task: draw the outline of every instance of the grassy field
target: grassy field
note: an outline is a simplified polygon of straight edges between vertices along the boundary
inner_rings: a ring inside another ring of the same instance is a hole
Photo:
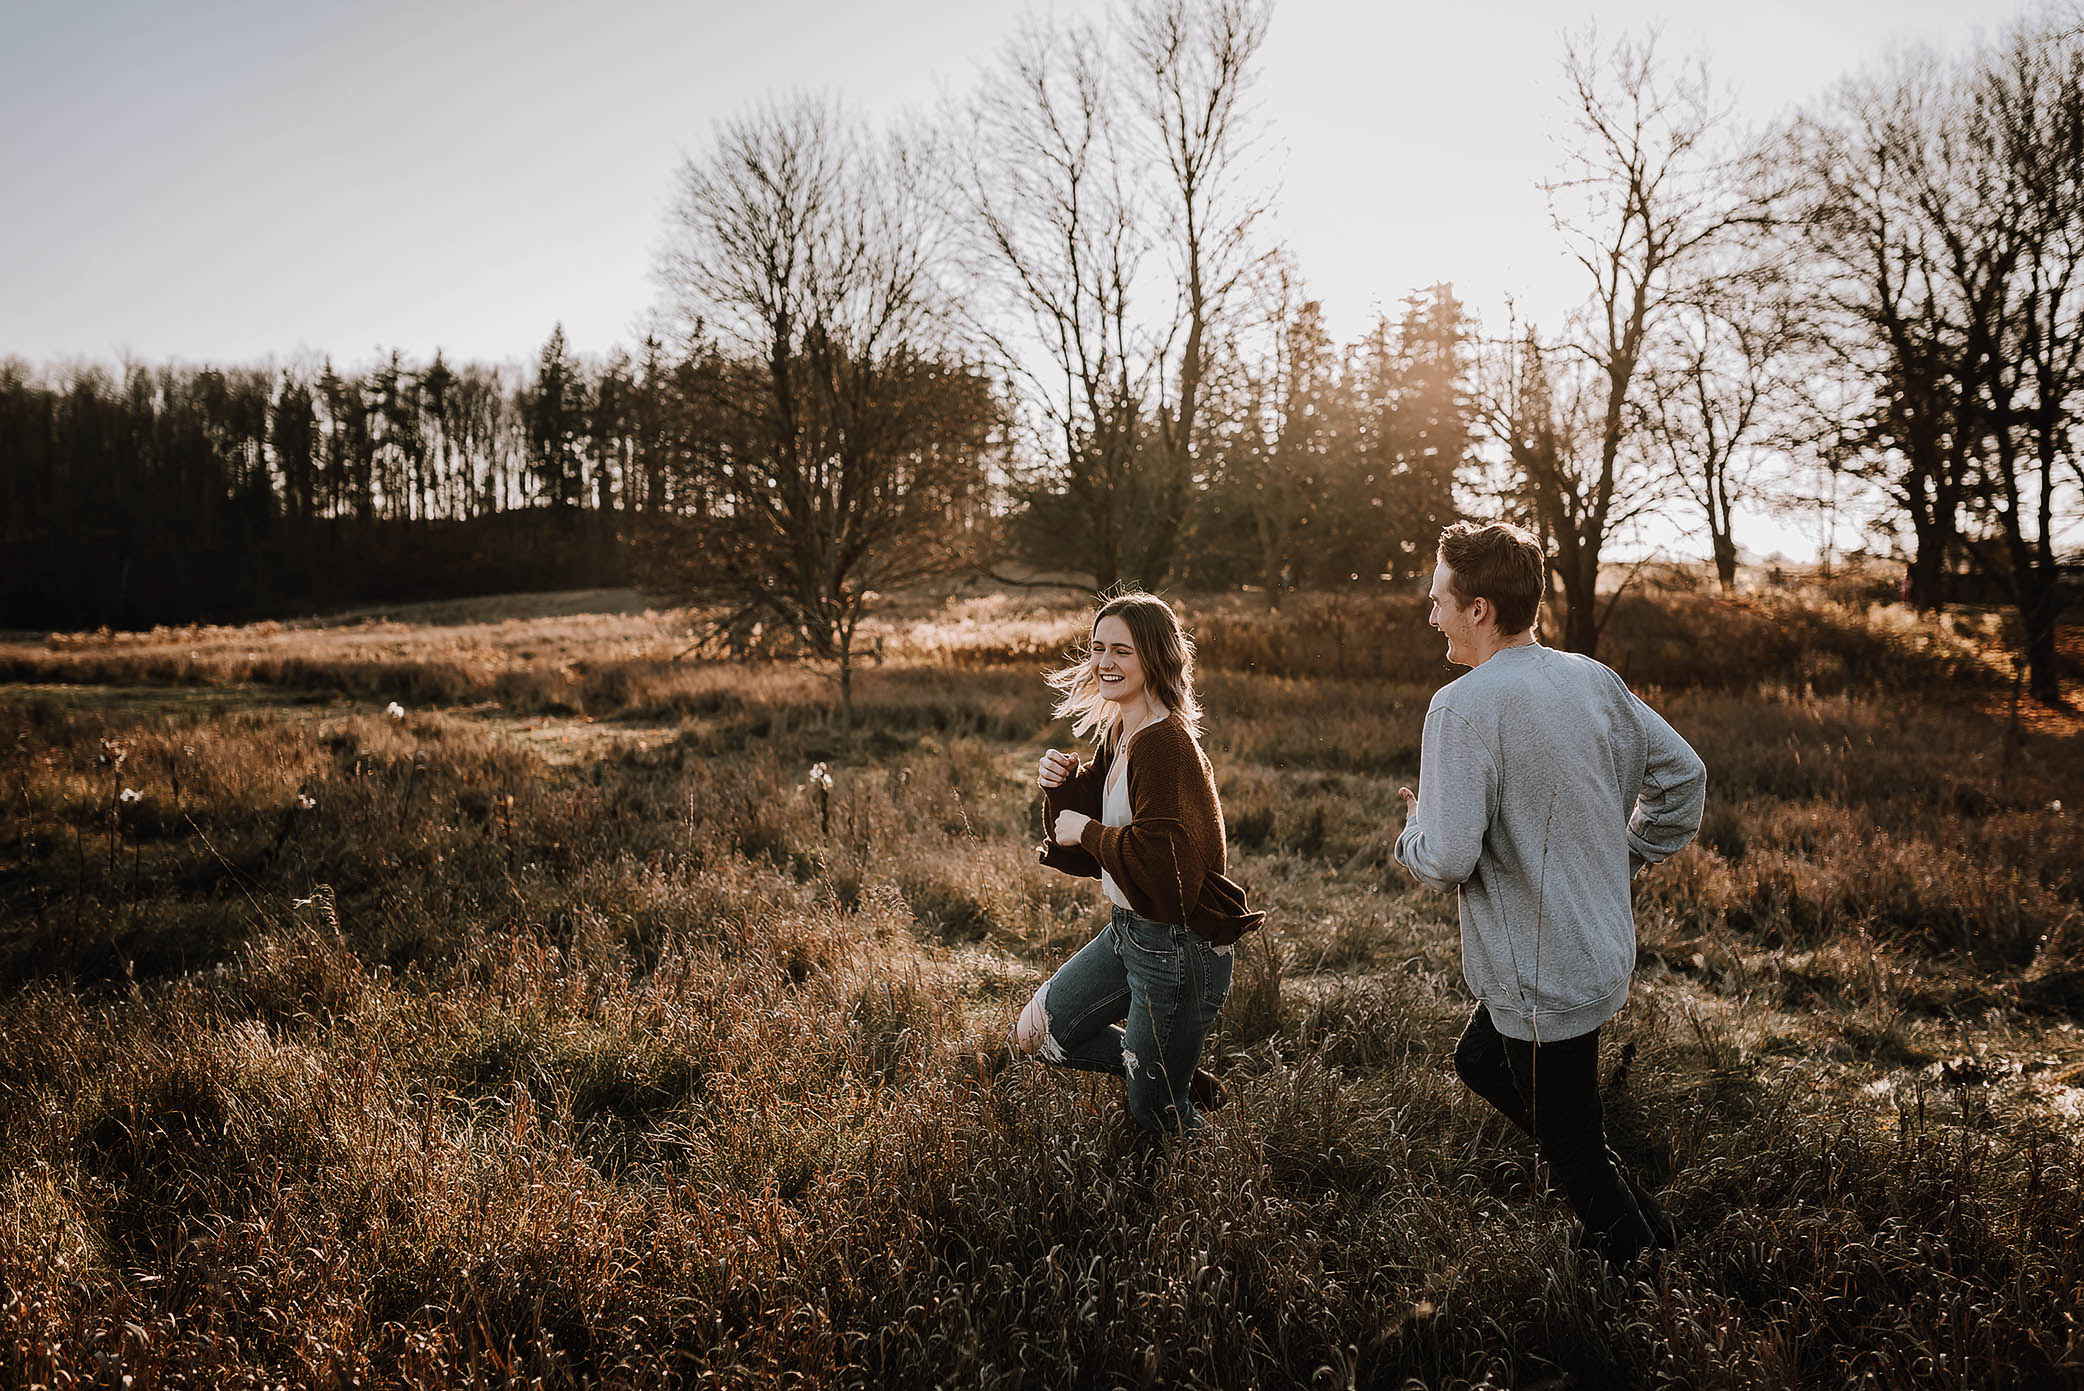
[[[1457,1084],[1446,1059],[1464,1011],[1450,899],[1415,888],[1389,859],[1429,693],[1449,675],[1413,601],[1189,602],[1238,876],[1275,916],[1246,946],[1212,1053],[1235,1098],[1195,1146],[1156,1160],[1137,1141],[1114,1084],[1010,1059],[1004,1039],[1022,1000],[1100,921],[1096,888],[1039,869],[1035,754],[1056,741],[1038,671],[1080,632],[1074,610],[992,594],[892,606],[844,730],[815,671],[681,660],[683,622],[626,596],[364,615],[335,623],[61,636],[0,649],[0,1383],[81,1386],[611,1385],[2029,1387],[2084,1386],[2084,736],[2066,714],[2009,719],[2009,671],[1983,621],[1928,622],[1796,596],[1743,600],[1667,591],[1623,603],[1604,654],[1690,738],[1710,766],[1710,812],[1698,845],[1638,884],[1642,968],[1605,1044],[1613,1141],[1681,1223],[1681,1249],[1639,1281],[1587,1266],[1526,1145]]]

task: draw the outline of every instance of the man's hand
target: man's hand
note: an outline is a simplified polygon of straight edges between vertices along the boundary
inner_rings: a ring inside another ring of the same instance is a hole
[[[1074,755],[1051,749],[1042,756],[1038,768],[1038,782],[1043,788],[1054,789],[1061,786],[1071,777],[1077,773],[1078,761]]]
[[[1079,845],[1084,828],[1093,819],[1085,814],[1071,809],[1058,812],[1054,825],[1054,840],[1060,845],[1068,847]]]
[[[1407,819],[1416,816],[1418,807],[1418,796],[1409,786],[1399,786],[1398,794],[1405,804],[1407,812]]]

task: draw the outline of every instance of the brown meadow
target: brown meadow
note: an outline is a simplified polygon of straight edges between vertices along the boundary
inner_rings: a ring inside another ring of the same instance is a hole
[[[1068,607],[990,595],[892,606],[847,731],[813,670],[685,659],[682,614],[430,611],[342,624],[75,636],[0,648],[0,793],[8,807],[0,863],[0,1381],[57,1386],[916,1385],[1730,1386],[2055,1386],[2084,1384],[2084,1009],[2084,742],[2063,718],[2011,725],[1990,632],[1800,597],[1737,601],[1673,590],[1622,603],[1606,652],[1707,758],[1711,809],[1699,843],[1638,886],[1643,966],[1606,1054],[1614,1141],[1682,1224],[1680,1251],[1638,1281],[1585,1265],[1525,1146],[1458,1085],[1445,1061],[1463,1010],[1451,900],[1413,887],[1389,859],[1429,692],[1449,674],[1414,602],[1185,600],[1203,649],[1210,733],[1240,875],[1276,916],[1246,948],[1214,1049],[1235,1097],[1199,1144],[1160,1160],[1142,1150],[1113,1087],[1013,1061],[1004,1040],[1020,1001],[1098,920],[1093,890],[1038,868],[1033,756],[1055,739],[1038,673],[1079,631]]]

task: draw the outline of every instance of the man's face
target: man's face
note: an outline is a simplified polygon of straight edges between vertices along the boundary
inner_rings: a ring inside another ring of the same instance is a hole
[[[1453,571],[1443,559],[1436,564],[1429,595],[1431,604],[1428,622],[1447,639],[1447,660],[1451,663],[1468,666],[1475,665],[1479,620],[1489,616],[1488,605],[1482,600],[1476,600],[1465,606],[1453,590]]]

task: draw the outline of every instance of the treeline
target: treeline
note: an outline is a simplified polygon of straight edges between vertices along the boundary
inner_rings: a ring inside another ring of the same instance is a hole
[[[748,368],[707,343],[670,353],[657,339],[591,364],[574,355],[557,327],[531,368],[412,361],[396,351],[364,371],[127,365],[119,373],[95,364],[37,371],[18,359],[0,363],[0,626],[65,627],[250,619],[336,605],[515,590],[630,583],[637,573],[632,549],[660,517],[712,517],[718,505],[717,479],[751,448],[729,403]],[[970,451],[971,511],[986,507],[985,455]],[[995,421],[998,402],[981,374],[964,373],[972,395]]]
[[[729,481],[758,473],[747,461],[764,447],[756,396],[767,367],[728,357],[713,343],[669,351],[657,338],[594,363],[575,356],[558,328],[529,369],[390,355],[366,370],[84,365],[39,371],[16,359],[0,363],[0,627],[87,627],[256,618],[344,605],[524,589],[685,580],[709,558],[728,567],[745,558],[724,540],[736,513],[760,519],[750,500],[729,501]],[[1315,302],[1294,305],[1266,374],[1237,374],[1166,576],[1205,586],[1329,587],[1418,574],[1440,525],[1453,517],[1456,477],[1472,465],[1469,320],[1447,286],[1435,286],[1353,345],[1334,345]],[[941,451],[940,496],[911,523],[914,552],[960,534],[963,560],[985,567],[1006,558],[1057,571],[1093,570],[1092,536],[1067,493],[1014,463],[1012,408],[999,379],[976,367],[933,365],[935,411],[912,455]]]
[[[623,583],[629,573],[614,517],[626,508],[663,504],[645,453],[648,400],[662,386],[619,357],[591,375],[574,362],[555,333],[533,378],[486,365],[410,364],[397,352],[366,372],[130,365],[117,372],[93,365],[37,372],[16,359],[0,365],[0,626],[108,626],[259,617],[355,600],[389,600],[563,584]]]

